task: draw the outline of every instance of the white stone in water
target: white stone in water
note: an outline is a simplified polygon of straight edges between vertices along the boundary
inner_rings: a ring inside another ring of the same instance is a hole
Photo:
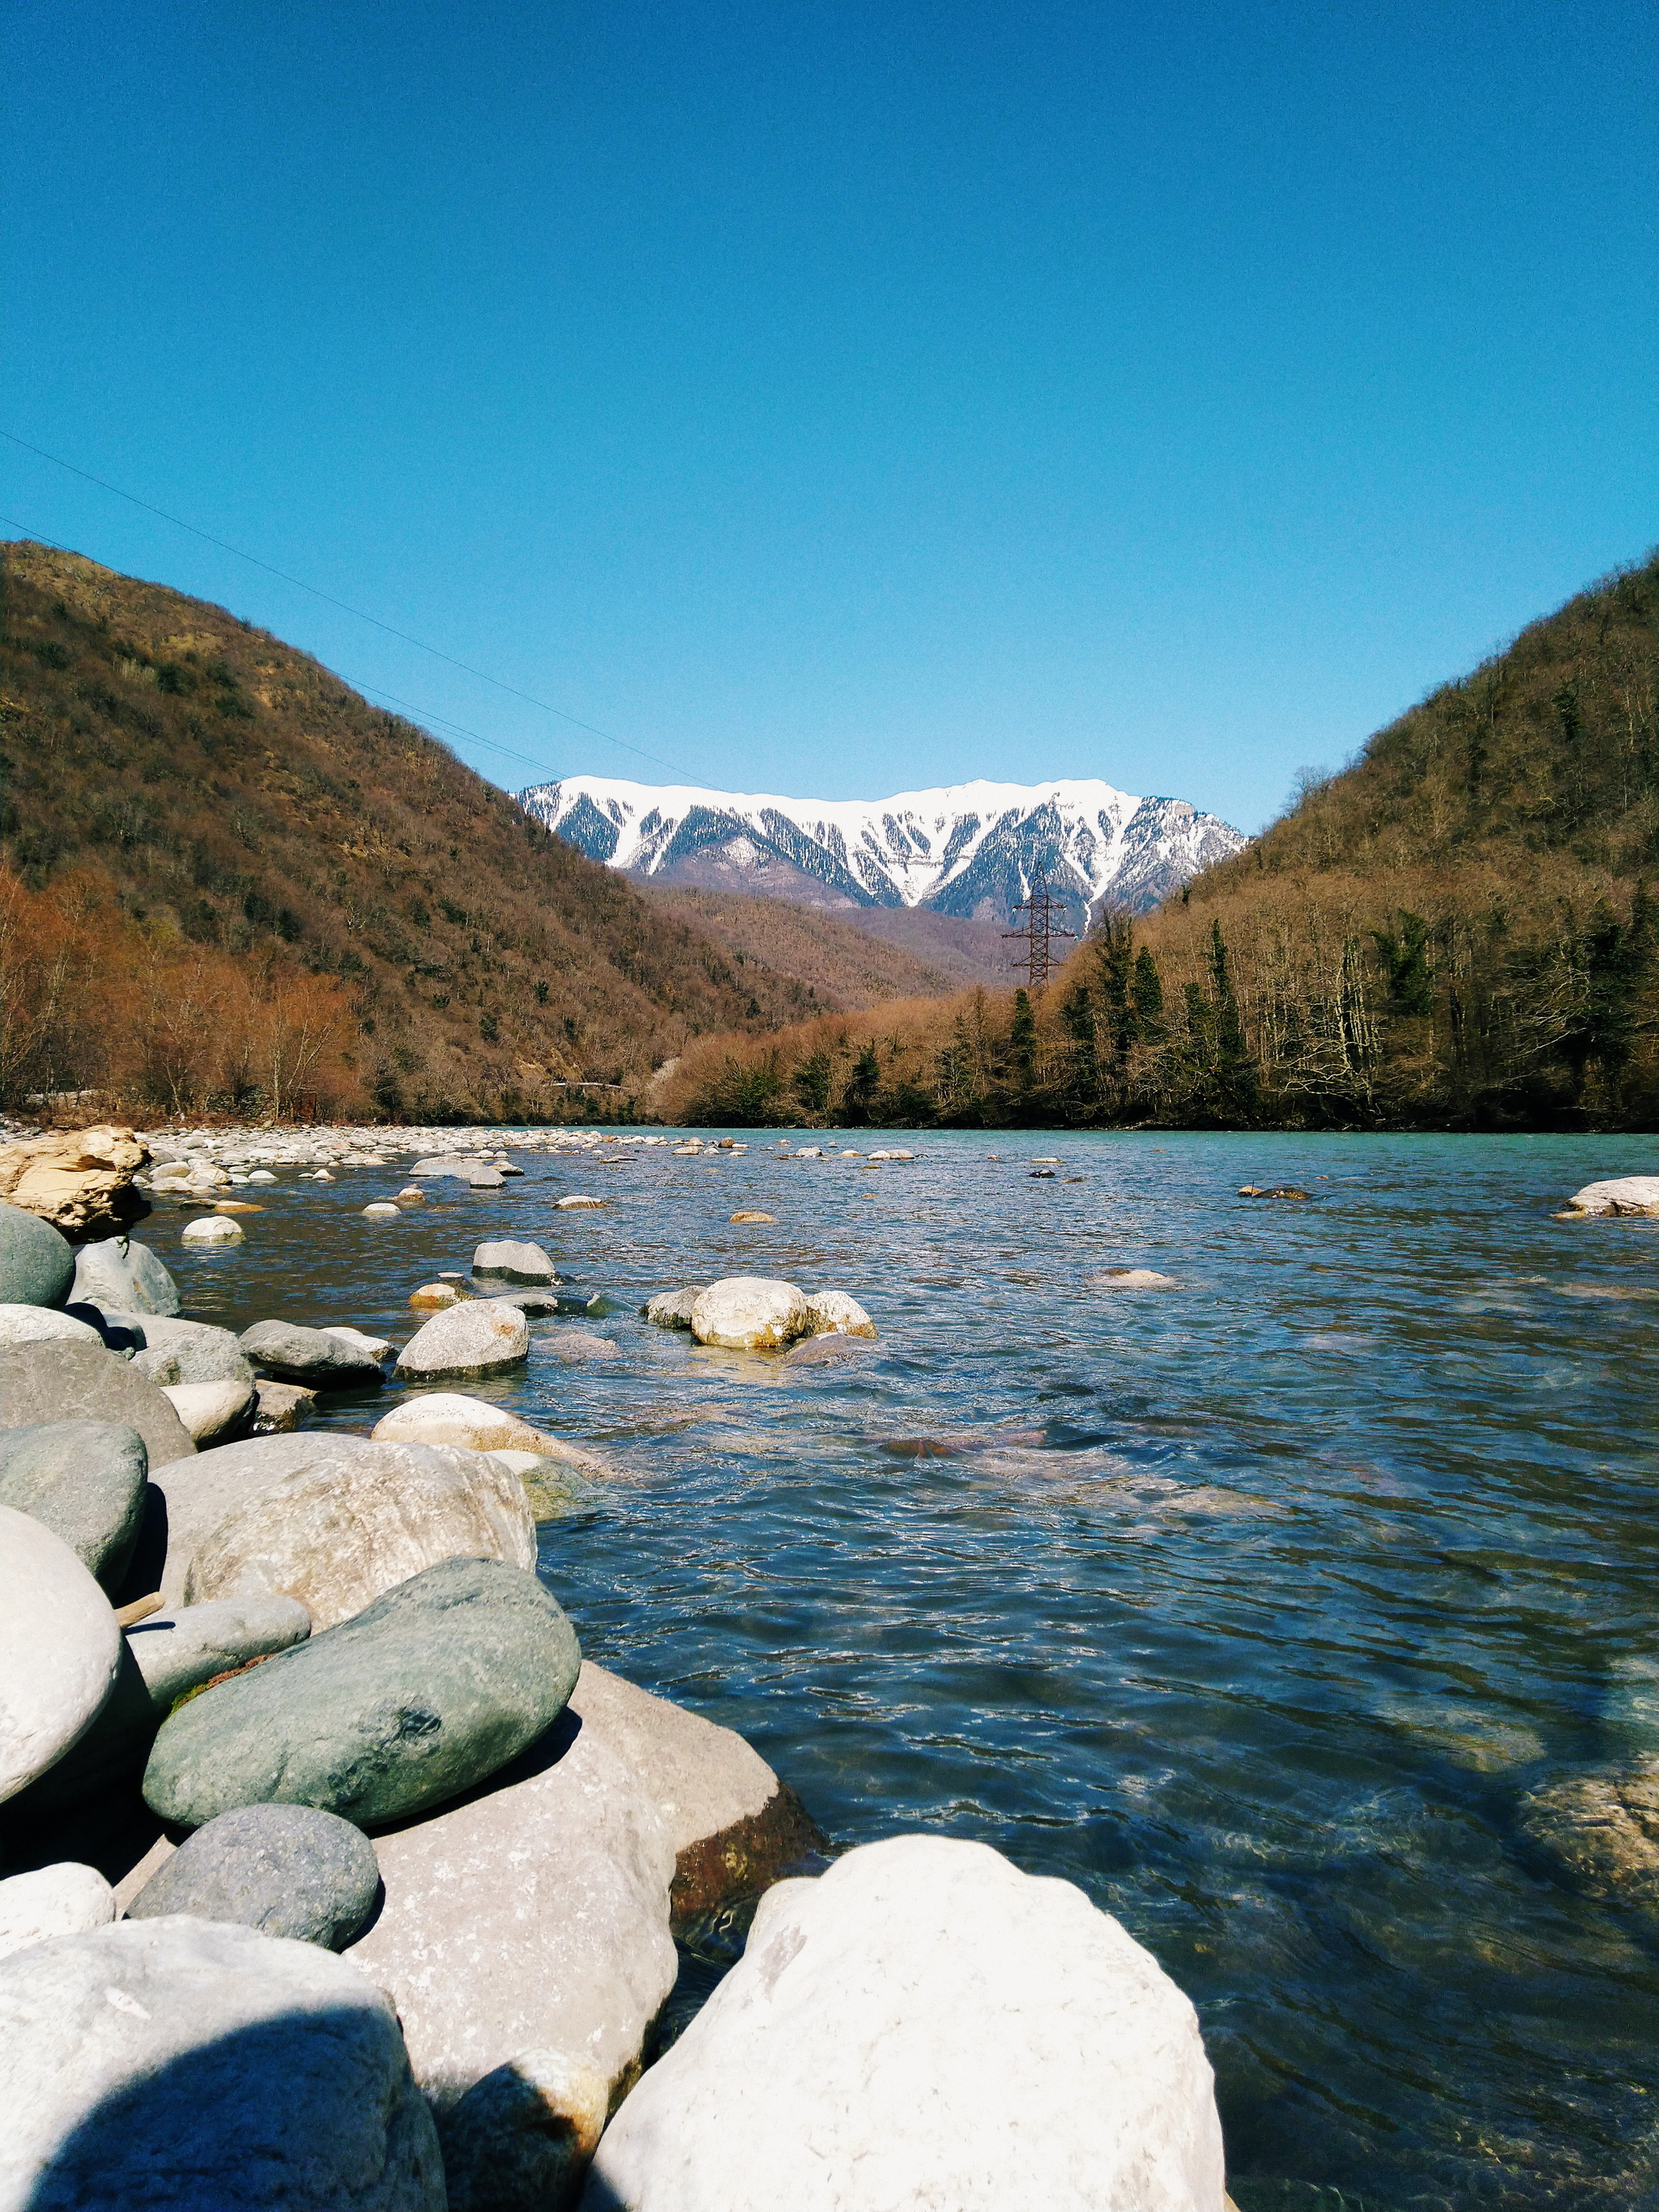
[[[1582,1188],[1568,1203],[1572,1209],[1583,1214],[1659,1214],[1659,1176],[1635,1176],[1601,1181]]]
[[[0,1881],[0,1959],[59,1936],[79,1933],[111,1923],[115,1917],[115,1895],[109,1883],[94,1868],[77,1863],[64,1862]]]
[[[835,1291],[809,1293],[806,1303],[811,1322],[811,1334],[838,1334],[874,1340],[878,1333],[866,1310],[847,1292]]]
[[[744,1954],[676,2045],[644,2076],[603,2137],[582,2203],[593,2212],[867,2212],[867,2208],[936,2206],[947,2212],[1000,2212],[1017,2205],[1065,2212],[1223,2212],[1224,2159],[1211,2073],[1193,2006],[1149,1954],[1070,1882],[1024,1875],[989,1846],[930,1836],[906,1836],[853,1850],[817,1880],[780,1882],[761,1901]]]
[[[529,1328],[522,1311],[504,1299],[471,1300],[438,1314],[416,1332],[398,1358],[398,1373],[411,1380],[433,1380],[505,1372],[527,1357]]]
[[[559,1210],[591,1210],[601,1208],[608,1204],[606,1200],[592,1196],[574,1194],[561,1198],[556,1202]]]
[[[248,1174],[246,1180],[251,1183],[276,1184],[278,1180],[277,1176],[267,1170],[262,1168],[254,1170]]]
[[[401,1209],[394,1203],[387,1201],[372,1203],[362,1209],[363,1218],[387,1219],[401,1218]]]
[[[184,1243],[211,1247],[216,1245],[227,1246],[242,1242],[245,1234],[237,1221],[227,1216],[215,1214],[199,1218],[186,1224],[181,1233],[181,1240]]]
[[[805,1297],[795,1285],[775,1279],[738,1277],[716,1281],[700,1292],[692,1308],[691,1333],[697,1342],[731,1349],[759,1350],[778,1349],[811,1330],[811,1318]]]
[[[0,1802],[11,1796],[51,1767],[91,1725],[113,1687],[121,1657],[122,1638],[107,1596],[70,1547],[39,1521],[10,1507],[0,1506]]]
[[[555,1443],[505,1408],[459,1393],[432,1391],[409,1399],[383,1417],[371,1434],[374,1442],[405,1442],[446,1445],[498,1455],[550,1449]]]
[[[1142,1268],[1115,1267],[1085,1277],[1085,1287],[1109,1291],[1173,1290],[1179,1287],[1176,1279],[1155,1271]]]

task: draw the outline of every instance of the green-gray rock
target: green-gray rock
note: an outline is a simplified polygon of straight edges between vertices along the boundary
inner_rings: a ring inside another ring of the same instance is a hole
[[[380,1885],[375,1850],[359,1828],[331,1814],[294,1804],[260,1804],[223,1813],[195,1832],[147,1882],[128,1906],[128,1917],[137,1920],[184,1913],[210,1921],[246,1923],[270,1936],[308,1942],[337,1952],[361,1933],[374,1908]]]
[[[33,1516],[62,1537],[107,1591],[118,1587],[137,1543],[143,1509],[149,1456],[140,1431],[126,1424],[91,1420],[62,1420],[0,1431],[0,1502]]]
[[[172,1316],[179,1315],[181,1303],[177,1285],[166,1266],[149,1248],[122,1234],[82,1245],[75,1257],[73,1297],[107,1310]]]
[[[195,1446],[172,1405],[160,1389],[134,1371],[131,1364],[98,1343],[45,1342],[0,1349],[0,1419],[7,1428],[83,1418],[131,1425],[143,1436],[152,1471],[175,1460],[194,1455]]]
[[[368,1826],[393,1822],[454,1796],[498,1771],[560,1716],[574,1686],[581,1660],[576,1635],[559,1605],[530,1572],[489,1559],[453,1559],[422,1571],[338,1626],[183,1705],[161,1729],[144,1773],[143,1796],[160,1818],[191,1828],[235,1807],[266,1802],[313,1805]]]
[[[59,1306],[66,1297],[76,1273],[76,1251],[57,1230],[25,1210],[0,1200],[0,1304]]]

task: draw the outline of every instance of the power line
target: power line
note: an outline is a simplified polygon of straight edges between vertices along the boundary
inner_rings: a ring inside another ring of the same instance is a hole
[[[479,744],[504,754],[545,774],[545,765],[433,711],[407,702],[367,684],[343,677],[340,679],[351,684],[356,690],[369,696],[377,697],[422,718],[422,722],[434,722]],[[33,541],[73,555],[76,550],[53,540],[22,520],[0,515],[0,524],[20,531]]]
[[[0,428],[1,438],[105,490],[338,609],[534,707],[676,775],[696,781],[692,772],[602,730],[366,612],[111,483]]]

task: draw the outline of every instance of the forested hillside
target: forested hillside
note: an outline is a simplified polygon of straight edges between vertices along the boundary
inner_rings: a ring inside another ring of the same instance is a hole
[[[723,945],[740,965],[757,959],[814,988],[827,1007],[858,1008],[886,1000],[948,994],[959,988],[961,978],[899,945],[868,933],[862,926],[865,909],[854,909],[851,916],[804,908],[775,898],[741,896],[686,887],[659,887],[646,884],[641,891],[658,909],[672,914]]]
[[[1206,872],[1144,922],[1111,917],[1042,994],[996,993],[880,1010],[879,1020],[817,1020],[757,1046],[709,1040],[686,1056],[665,1107],[690,1118],[957,1123],[1650,1127],[1656,1125],[1656,1012],[1659,1004],[1659,730],[1656,716],[1659,560],[1588,590],[1462,681],[1445,685],[1370,740],[1353,766],[1306,787],[1295,806],[1245,851]]]
[[[421,1118],[584,1118],[626,1113],[653,1069],[703,1030],[767,1030],[819,1009],[812,988],[726,948],[551,836],[422,731],[369,705],[315,661],[217,608],[27,542],[0,547],[3,659],[0,665],[0,1103],[94,1087],[146,1109],[365,1112]]]

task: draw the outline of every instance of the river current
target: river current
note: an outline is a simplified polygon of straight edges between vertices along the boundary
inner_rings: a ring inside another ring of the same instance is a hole
[[[495,1235],[542,1242],[572,1279],[621,1302],[608,1318],[537,1322],[527,1368],[475,1391],[604,1455],[614,1469],[542,1529],[543,1570],[593,1657],[750,1736],[841,1847],[919,1827],[992,1843],[1026,1869],[1073,1880],[1152,1951],[1197,2005],[1217,2075],[1232,2192],[1243,2212],[1425,2212],[1437,2207],[1631,2208],[1659,2205],[1659,1913],[1584,1897],[1553,1877],[1522,1825],[1522,1800],[1553,1778],[1659,1755],[1659,1633],[1654,1581],[1659,1221],[1558,1222],[1551,1209],[1586,1181],[1654,1168],[1648,1139],[1133,1133],[851,1134],[836,1146],[909,1146],[918,1158],[872,1170],[861,1158],[781,1158],[752,1130],[745,1153],[690,1158],[629,1148],[626,1166],[520,1152],[524,1177],[487,1194],[439,1181],[427,1206],[387,1223],[359,1212],[404,1180],[394,1166],[267,1190],[236,1251],[193,1252],[161,1208],[141,1231],[179,1275],[188,1314],[240,1327],[270,1316],[409,1334],[409,1291]],[[856,1364],[813,1366],[702,1350],[635,1317],[648,1292],[742,1273],[851,1291],[874,1316],[881,1343]],[[612,1338],[620,1359],[569,1364],[556,1346],[570,1328]],[[1132,1291],[1090,1280],[1116,1267],[1158,1270],[1175,1289]],[[327,1424],[367,1428],[374,1401],[329,1401]],[[1301,1186],[1308,1200],[1240,1198],[1243,1183]],[[604,1196],[605,1211],[557,1212],[567,1193]]]

